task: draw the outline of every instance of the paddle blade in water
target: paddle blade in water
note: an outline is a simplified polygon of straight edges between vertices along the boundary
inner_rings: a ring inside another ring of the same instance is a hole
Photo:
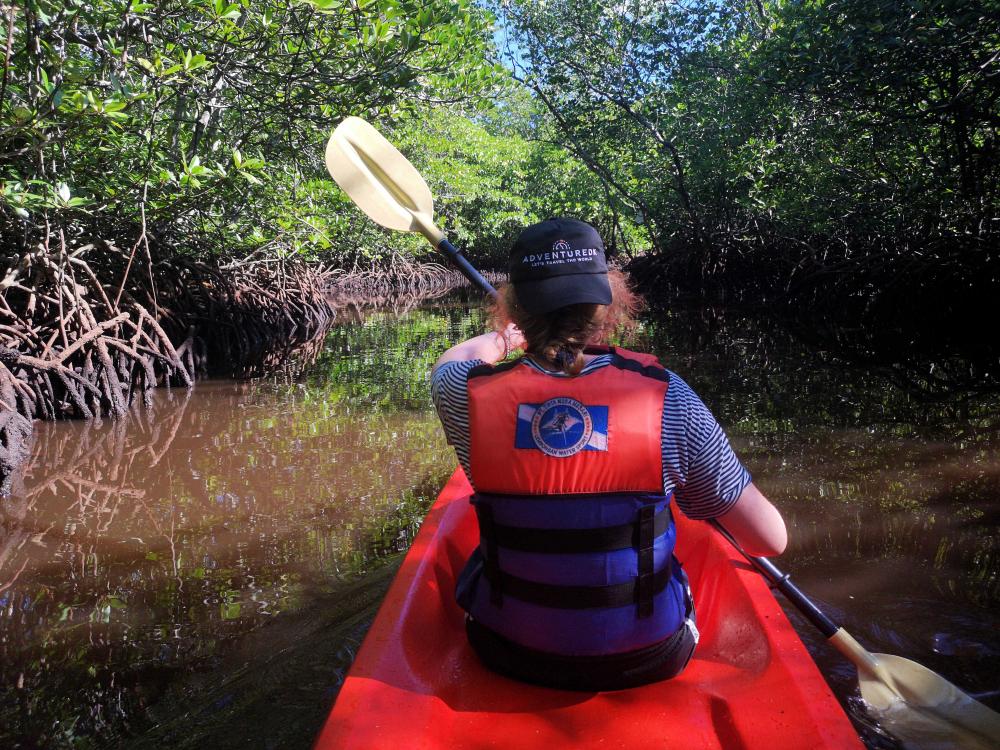
[[[326,167],[336,182],[370,218],[386,228],[404,231],[419,231],[427,235],[429,227],[433,228],[433,199],[429,188],[419,173],[400,152],[371,125],[358,117],[348,117],[338,125],[328,141],[325,156]],[[441,238],[427,237],[434,243]]]
[[[915,662],[895,655],[871,654],[878,663],[881,676],[859,668],[859,680],[862,698],[873,710],[874,716],[887,731],[905,743],[906,747],[922,750],[943,750],[947,748],[966,748],[970,750],[994,750],[1000,747],[1000,715],[974,699],[936,673]]]

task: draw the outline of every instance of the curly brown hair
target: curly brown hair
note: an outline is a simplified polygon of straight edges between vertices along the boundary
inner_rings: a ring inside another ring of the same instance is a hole
[[[570,305],[545,314],[531,314],[518,303],[514,285],[509,283],[502,286],[496,299],[490,309],[490,321],[495,330],[503,331],[512,321],[526,338],[525,351],[556,369],[571,375],[579,374],[584,364],[583,349],[588,345],[605,343],[616,332],[628,335],[635,327],[634,315],[643,307],[643,299],[632,290],[624,274],[618,270],[609,270],[608,277],[612,293],[611,305],[587,304]]]

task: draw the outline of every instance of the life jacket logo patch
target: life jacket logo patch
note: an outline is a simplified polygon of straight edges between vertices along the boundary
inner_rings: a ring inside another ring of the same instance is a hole
[[[574,455],[584,450],[597,451],[607,451],[608,406],[585,405],[570,397],[557,397],[540,404],[520,404],[518,408],[515,447],[540,450],[547,455],[560,458]]]

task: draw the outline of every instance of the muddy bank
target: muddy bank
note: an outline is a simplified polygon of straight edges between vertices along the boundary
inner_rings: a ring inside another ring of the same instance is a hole
[[[106,241],[76,242],[54,231],[19,256],[7,258],[0,285],[0,492],[9,490],[11,473],[26,458],[34,419],[122,417],[139,397],[148,400],[150,390],[159,386],[190,386],[197,378],[209,375],[242,378],[265,374],[317,353],[335,310],[325,294],[330,272],[295,260],[252,259],[236,261],[196,260],[174,252],[160,257],[140,240],[128,251]]]

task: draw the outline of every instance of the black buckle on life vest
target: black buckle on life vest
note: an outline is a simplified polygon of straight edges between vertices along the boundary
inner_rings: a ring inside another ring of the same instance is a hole
[[[491,594],[490,598],[493,605],[502,608],[503,600],[502,578],[499,565],[497,536],[492,507],[485,503],[476,503],[475,507],[480,531],[484,544],[484,570],[485,576],[490,585]]]
[[[654,521],[655,505],[647,505],[640,508],[638,519],[638,575],[636,585],[636,594],[638,611],[637,616],[643,618],[653,616],[653,600],[655,595],[654,554],[655,525]]]

